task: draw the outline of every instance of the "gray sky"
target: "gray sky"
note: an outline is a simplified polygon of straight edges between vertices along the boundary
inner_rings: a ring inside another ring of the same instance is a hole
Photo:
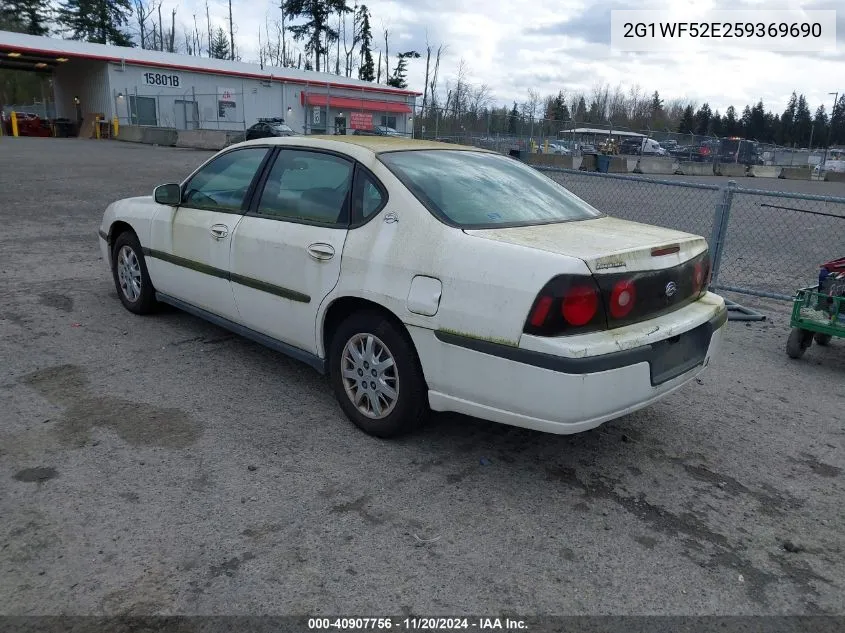
[[[845,90],[845,2],[837,0],[554,0],[364,0],[373,15],[372,25],[377,45],[383,47],[382,29],[390,29],[391,69],[395,64],[395,52],[417,49],[424,57],[410,62],[409,88],[423,90],[426,36],[430,44],[448,46],[441,65],[441,90],[453,81],[461,58],[466,62],[472,83],[487,83],[498,105],[526,100],[529,88],[544,94],[582,91],[589,94],[597,84],[621,85],[626,92],[635,86],[649,93],[657,89],[665,100],[681,98],[708,103],[723,112],[731,104],[741,108],[762,98],[767,108],[782,112],[792,91],[804,92],[813,110],[822,102],[829,112],[833,98],[826,93]],[[833,53],[777,53],[761,51],[728,51],[725,47],[698,53],[626,53],[610,49],[610,10],[615,9],[667,9],[667,20],[695,20],[693,9],[837,9],[837,51]],[[258,32],[268,18],[272,21],[279,17],[278,0],[233,0],[238,48],[243,61],[258,61]],[[205,0],[164,0],[165,16],[171,6],[178,6],[177,26],[192,24],[195,11],[202,31],[205,20]],[[225,0],[209,2],[213,23],[227,28],[228,6]]]

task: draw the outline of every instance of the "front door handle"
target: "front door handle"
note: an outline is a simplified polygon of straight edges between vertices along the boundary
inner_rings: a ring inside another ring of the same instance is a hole
[[[222,224],[214,224],[210,229],[211,234],[215,239],[219,240],[224,238],[228,236],[229,230],[227,226]]]
[[[331,259],[335,253],[335,249],[330,244],[322,243],[314,243],[307,247],[308,254],[313,258],[320,261],[326,261]]]

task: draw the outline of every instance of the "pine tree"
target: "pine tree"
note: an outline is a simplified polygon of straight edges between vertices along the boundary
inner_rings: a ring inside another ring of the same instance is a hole
[[[724,135],[723,126],[723,120],[718,110],[717,109],[710,120],[710,124],[708,134],[716,137],[720,137]]]
[[[703,136],[708,134],[712,113],[708,103],[705,102],[694,115],[694,121],[695,119],[694,128],[695,134]]]
[[[230,44],[229,37],[222,27],[218,27],[214,33],[209,48],[209,57],[217,59],[229,59],[231,55]]]
[[[358,74],[360,80],[375,82],[375,67],[372,55],[372,42],[373,38],[370,23],[370,16],[369,11],[366,5],[361,5],[358,10],[358,19],[360,26],[359,36],[360,40],[360,62]]]
[[[121,46],[134,46],[130,36],[126,31],[122,30],[128,22],[128,16],[133,12],[129,0],[66,0],[59,8],[59,21],[72,32],[72,39]]]
[[[305,19],[305,22],[292,25],[289,29],[294,39],[298,41],[305,40],[305,53],[313,55],[317,73],[321,70],[321,58],[328,53],[328,45],[336,41],[339,36],[337,30],[330,26],[329,19],[332,14],[352,11],[344,0],[284,0],[282,7],[285,17],[291,20]]]
[[[845,93],[838,98],[838,99],[832,111],[830,121],[830,141],[832,145],[845,143]]]
[[[684,108],[678,129],[678,132],[682,134],[692,134],[695,127],[695,117],[692,105],[690,104]]]
[[[736,109],[732,105],[727,108],[725,117],[724,119],[723,132],[725,136],[736,136],[739,132],[740,127],[736,115]]]
[[[50,9],[49,0],[0,0],[0,30],[7,30],[41,36],[50,34],[47,24]]]
[[[519,112],[518,107],[516,102],[514,102],[513,107],[508,116],[508,131],[511,135],[516,134],[517,126],[517,120],[519,116]]]
[[[798,99],[796,93],[793,92],[786,108],[781,116],[780,135],[778,139],[776,139],[779,144],[786,145],[791,145],[795,140],[795,120],[797,109]]]
[[[798,100],[794,123],[795,135],[794,142],[800,147],[805,147],[809,144],[809,139],[812,127],[812,115],[805,97],[802,93]]]
[[[552,119],[556,121],[567,121],[570,119],[570,115],[568,107],[563,96],[562,91],[559,91],[558,95],[554,99],[552,103]]]
[[[817,109],[814,116],[812,133],[813,139],[813,143],[817,146],[823,146],[828,136],[828,119],[824,105],[820,105]]]
[[[585,122],[587,118],[587,112],[586,103],[583,95],[579,100],[576,107],[575,116],[575,122]]]
[[[406,89],[408,86],[406,79],[407,65],[407,60],[420,57],[419,53],[415,51],[409,51],[397,54],[397,63],[392,76],[388,79],[387,84],[389,86],[400,89]]]

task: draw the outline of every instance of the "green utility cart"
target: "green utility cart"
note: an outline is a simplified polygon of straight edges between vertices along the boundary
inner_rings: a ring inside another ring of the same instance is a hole
[[[834,336],[845,338],[845,296],[832,296],[824,292],[819,292],[819,286],[812,286],[798,291],[794,299],[790,325],[792,329],[787,342],[787,354],[794,359],[800,358],[811,345],[814,339],[818,345],[826,346]]]

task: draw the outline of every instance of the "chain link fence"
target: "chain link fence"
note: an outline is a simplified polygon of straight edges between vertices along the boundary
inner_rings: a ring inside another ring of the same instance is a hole
[[[189,89],[182,94],[142,92],[117,92],[114,96],[115,108],[120,124],[170,128],[186,130],[201,129],[243,131],[248,127],[244,117],[244,93],[225,90],[214,94],[201,94]]]
[[[739,187],[732,181],[724,185],[698,183],[536,166],[541,171],[601,211],[612,216],[689,232],[707,237],[713,262],[712,288],[790,301],[797,289],[815,284],[820,263],[845,255],[845,198],[780,192]]]

